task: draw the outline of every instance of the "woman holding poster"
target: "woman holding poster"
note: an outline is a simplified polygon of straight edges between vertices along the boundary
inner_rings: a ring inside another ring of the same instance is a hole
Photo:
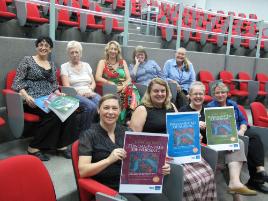
[[[130,126],[134,131],[139,132],[162,133],[166,133],[166,113],[177,112],[175,105],[171,101],[171,93],[167,83],[163,80],[159,78],[155,78],[150,82],[146,92],[142,100],[142,105],[138,106],[134,112],[131,119]],[[183,200],[208,201],[217,201],[216,189],[216,185],[214,179],[214,175],[213,171],[205,160],[200,161],[202,162],[183,164],[184,174],[184,185]]]
[[[126,156],[126,152],[123,148],[125,133],[128,129],[117,122],[120,112],[119,98],[115,95],[109,94],[102,97],[99,103],[98,111],[100,118],[100,122],[92,125],[90,129],[86,130],[80,137],[79,142],[79,164],[78,162],[79,172],[81,177],[91,177],[103,184],[118,191],[120,182],[121,162]],[[121,194],[129,201],[168,201],[168,198],[162,194]],[[170,165],[164,165],[161,172],[165,175],[170,173]]]
[[[218,107],[233,106],[234,108],[236,123],[237,127],[238,135],[244,136],[244,135],[249,137],[248,154],[247,158],[248,162],[248,168],[250,176],[247,185],[251,188],[260,191],[264,193],[268,193],[268,188],[263,184],[268,181],[268,176],[265,170],[264,165],[264,151],[263,144],[259,136],[255,132],[253,127],[251,129],[242,113],[239,109],[237,103],[229,99],[227,99],[228,95],[228,87],[224,83],[220,82],[216,82],[212,87],[212,93],[214,100],[207,105],[210,107]]]
[[[252,195],[256,194],[256,192],[249,189],[244,185],[241,183],[240,178],[241,169],[242,165],[246,160],[246,158],[244,148],[244,144],[242,140],[239,140],[240,148],[240,150],[237,150],[233,152],[225,152],[225,163],[228,164],[229,170],[230,179],[229,184],[229,191],[232,192],[245,195]],[[200,115],[199,116],[200,133],[201,133],[203,137],[202,141],[206,144],[206,127],[204,111],[204,107],[205,87],[201,82],[195,81],[197,82],[192,83],[189,90],[190,104],[181,108],[179,112],[198,111]]]

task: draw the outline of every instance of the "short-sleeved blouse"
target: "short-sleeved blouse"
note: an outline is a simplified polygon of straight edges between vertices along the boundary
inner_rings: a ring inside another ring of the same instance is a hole
[[[92,73],[92,69],[89,64],[85,62],[81,62],[81,69],[78,71],[71,66],[70,62],[67,62],[61,65],[61,75],[63,75],[68,76],[69,80],[70,86],[74,87],[77,90],[86,90],[84,91],[90,90],[90,87],[89,87],[92,81],[91,79]]]
[[[111,141],[106,130],[103,129],[99,123],[97,124],[93,124],[90,129],[85,131],[80,137],[79,142],[79,156],[92,156],[92,163],[100,161],[108,157],[114,149],[119,148],[123,148],[125,131],[127,131],[127,128],[119,124],[116,125],[115,132],[115,143]],[[102,171],[96,175],[92,177],[98,181],[114,189],[118,190],[120,180],[121,162],[120,160],[112,164]]]
[[[23,60],[20,63],[18,68],[17,69],[15,78],[12,85],[12,89],[19,92],[22,89],[26,90],[27,93],[34,98],[38,98],[39,97],[48,95],[55,91],[58,87],[57,81],[56,78],[56,68],[53,62],[50,62],[51,69],[47,70],[46,70],[37,64],[32,56],[25,56]]]
[[[150,81],[154,78],[158,78],[157,77],[164,79],[164,76],[160,67],[154,60],[147,60],[147,61],[139,65],[137,71],[135,75],[134,72],[134,64],[130,64],[129,67],[130,75],[133,81],[134,81],[137,83],[142,84],[148,86]]]

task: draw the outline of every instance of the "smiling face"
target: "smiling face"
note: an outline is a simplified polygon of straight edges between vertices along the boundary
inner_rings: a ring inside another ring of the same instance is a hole
[[[74,48],[70,48],[68,51],[68,53],[71,63],[75,64],[79,63],[81,57],[81,53],[77,47],[72,47]]]
[[[103,101],[98,111],[100,116],[100,121],[104,124],[108,125],[112,125],[116,124],[116,122],[119,116],[120,112],[120,108],[118,100],[114,99],[108,99],[104,101]]]
[[[158,84],[154,83],[156,84],[153,84],[150,92],[150,96],[152,104],[156,107],[163,107],[164,104],[166,100],[167,94],[167,90],[165,86]]]
[[[177,63],[182,64],[184,62],[186,55],[186,50],[183,48],[179,48],[176,53],[175,55],[176,61]]]
[[[110,59],[116,59],[117,56],[119,52],[118,47],[114,44],[113,43],[109,46],[108,51],[109,60]]]
[[[36,51],[38,56],[43,57],[47,57],[51,52],[51,46],[44,40],[42,41],[37,44]]]
[[[225,88],[221,87],[220,88],[219,86],[215,88],[214,95],[215,99],[218,101],[221,106],[224,106],[226,104],[226,100],[228,96],[228,92]]]
[[[191,104],[196,107],[199,107],[203,105],[205,94],[205,92],[201,86],[196,86],[192,88],[189,94],[190,100],[191,100]]]

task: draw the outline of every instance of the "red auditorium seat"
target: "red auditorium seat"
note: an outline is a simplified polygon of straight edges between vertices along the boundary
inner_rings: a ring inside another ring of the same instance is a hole
[[[79,173],[78,164],[79,157],[78,152],[79,141],[77,141],[73,143],[72,148],[72,163],[75,177],[78,191],[80,199],[80,201],[88,201],[93,200],[94,197],[97,192],[101,192],[111,196],[114,196],[118,194],[118,192],[104,185],[89,177],[85,178],[81,178]]]
[[[268,81],[268,76],[266,74],[262,73],[257,73],[256,76],[256,80],[259,81],[260,85],[259,86],[259,91],[266,92],[266,84]]]
[[[11,87],[14,79],[16,75],[16,70],[12,70],[8,72],[6,78],[6,89],[3,89],[3,92],[5,96],[8,93],[17,93],[13,91]],[[40,119],[41,118],[37,115],[32,114],[28,113],[25,112],[24,115],[24,120],[30,122],[38,122]]]
[[[212,101],[213,98],[210,95],[210,83],[214,81],[215,81],[215,80],[211,72],[203,70],[200,70],[199,72],[199,76],[200,80],[205,86],[205,100],[204,100],[206,103]]]
[[[16,14],[9,12],[7,8],[6,3],[4,0],[1,0],[0,3],[0,21],[2,21],[1,18],[5,18],[3,19],[7,20],[16,18]]]
[[[79,23],[76,21],[72,21],[70,20],[69,11],[67,10],[62,9],[58,11],[58,25],[63,26],[74,27],[78,27]]]
[[[255,14],[249,14],[249,19],[257,19],[257,15]]]
[[[253,125],[256,126],[264,127],[268,127],[268,118],[267,111],[265,107],[262,103],[258,102],[254,102],[250,104],[251,113],[252,115]]]
[[[0,126],[3,126],[5,124],[5,120],[1,117],[0,118]]]
[[[247,72],[239,72],[238,74],[238,78],[241,80],[252,80],[250,76]],[[248,91],[248,82],[241,82],[240,85],[240,90],[244,91]],[[259,89],[258,94],[260,96],[266,96],[267,94],[268,93],[264,91],[260,91]]]
[[[27,11],[27,21],[32,22],[43,24],[45,23],[49,23],[49,20],[46,18],[41,17],[40,12],[38,8],[38,5],[30,3],[26,3]]]
[[[223,82],[224,83],[228,86],[229,86],[230,90],[230,94],[233,96],[241,97],[245,97],[249,95],[248,91],[244,91],[236,89],[235,88],[234,78],[232,72],[228,71],[221,71],[220,74],[220,78]]]
[[[1,187],[0,200],[3,201],[38,201],[56,201],[56,197],[54,187],[52,181],[48,172],[44,164],[37,158],[33,156],[27,155],[19,155],[0,160],[0,183]]]
[[[104,28],[104,24],[96,24],[96,21],[94,15],[88,14],[84,14],[82,12],[78,18],[79,23],[80,27],[80,29],[82,32],[87,31],[93,31],[99,29],[103,30]],[[82,22],[82,17],[85,16],[86,22]]]

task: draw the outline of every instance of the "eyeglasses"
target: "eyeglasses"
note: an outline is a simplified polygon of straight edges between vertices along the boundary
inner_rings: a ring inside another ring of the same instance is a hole
[[[204,93],[193,93],[189,95],[196,96],[204,96]]]
[[[215,95],[224,94],[228,92],[226,91],[219,91],[215,92]]]

